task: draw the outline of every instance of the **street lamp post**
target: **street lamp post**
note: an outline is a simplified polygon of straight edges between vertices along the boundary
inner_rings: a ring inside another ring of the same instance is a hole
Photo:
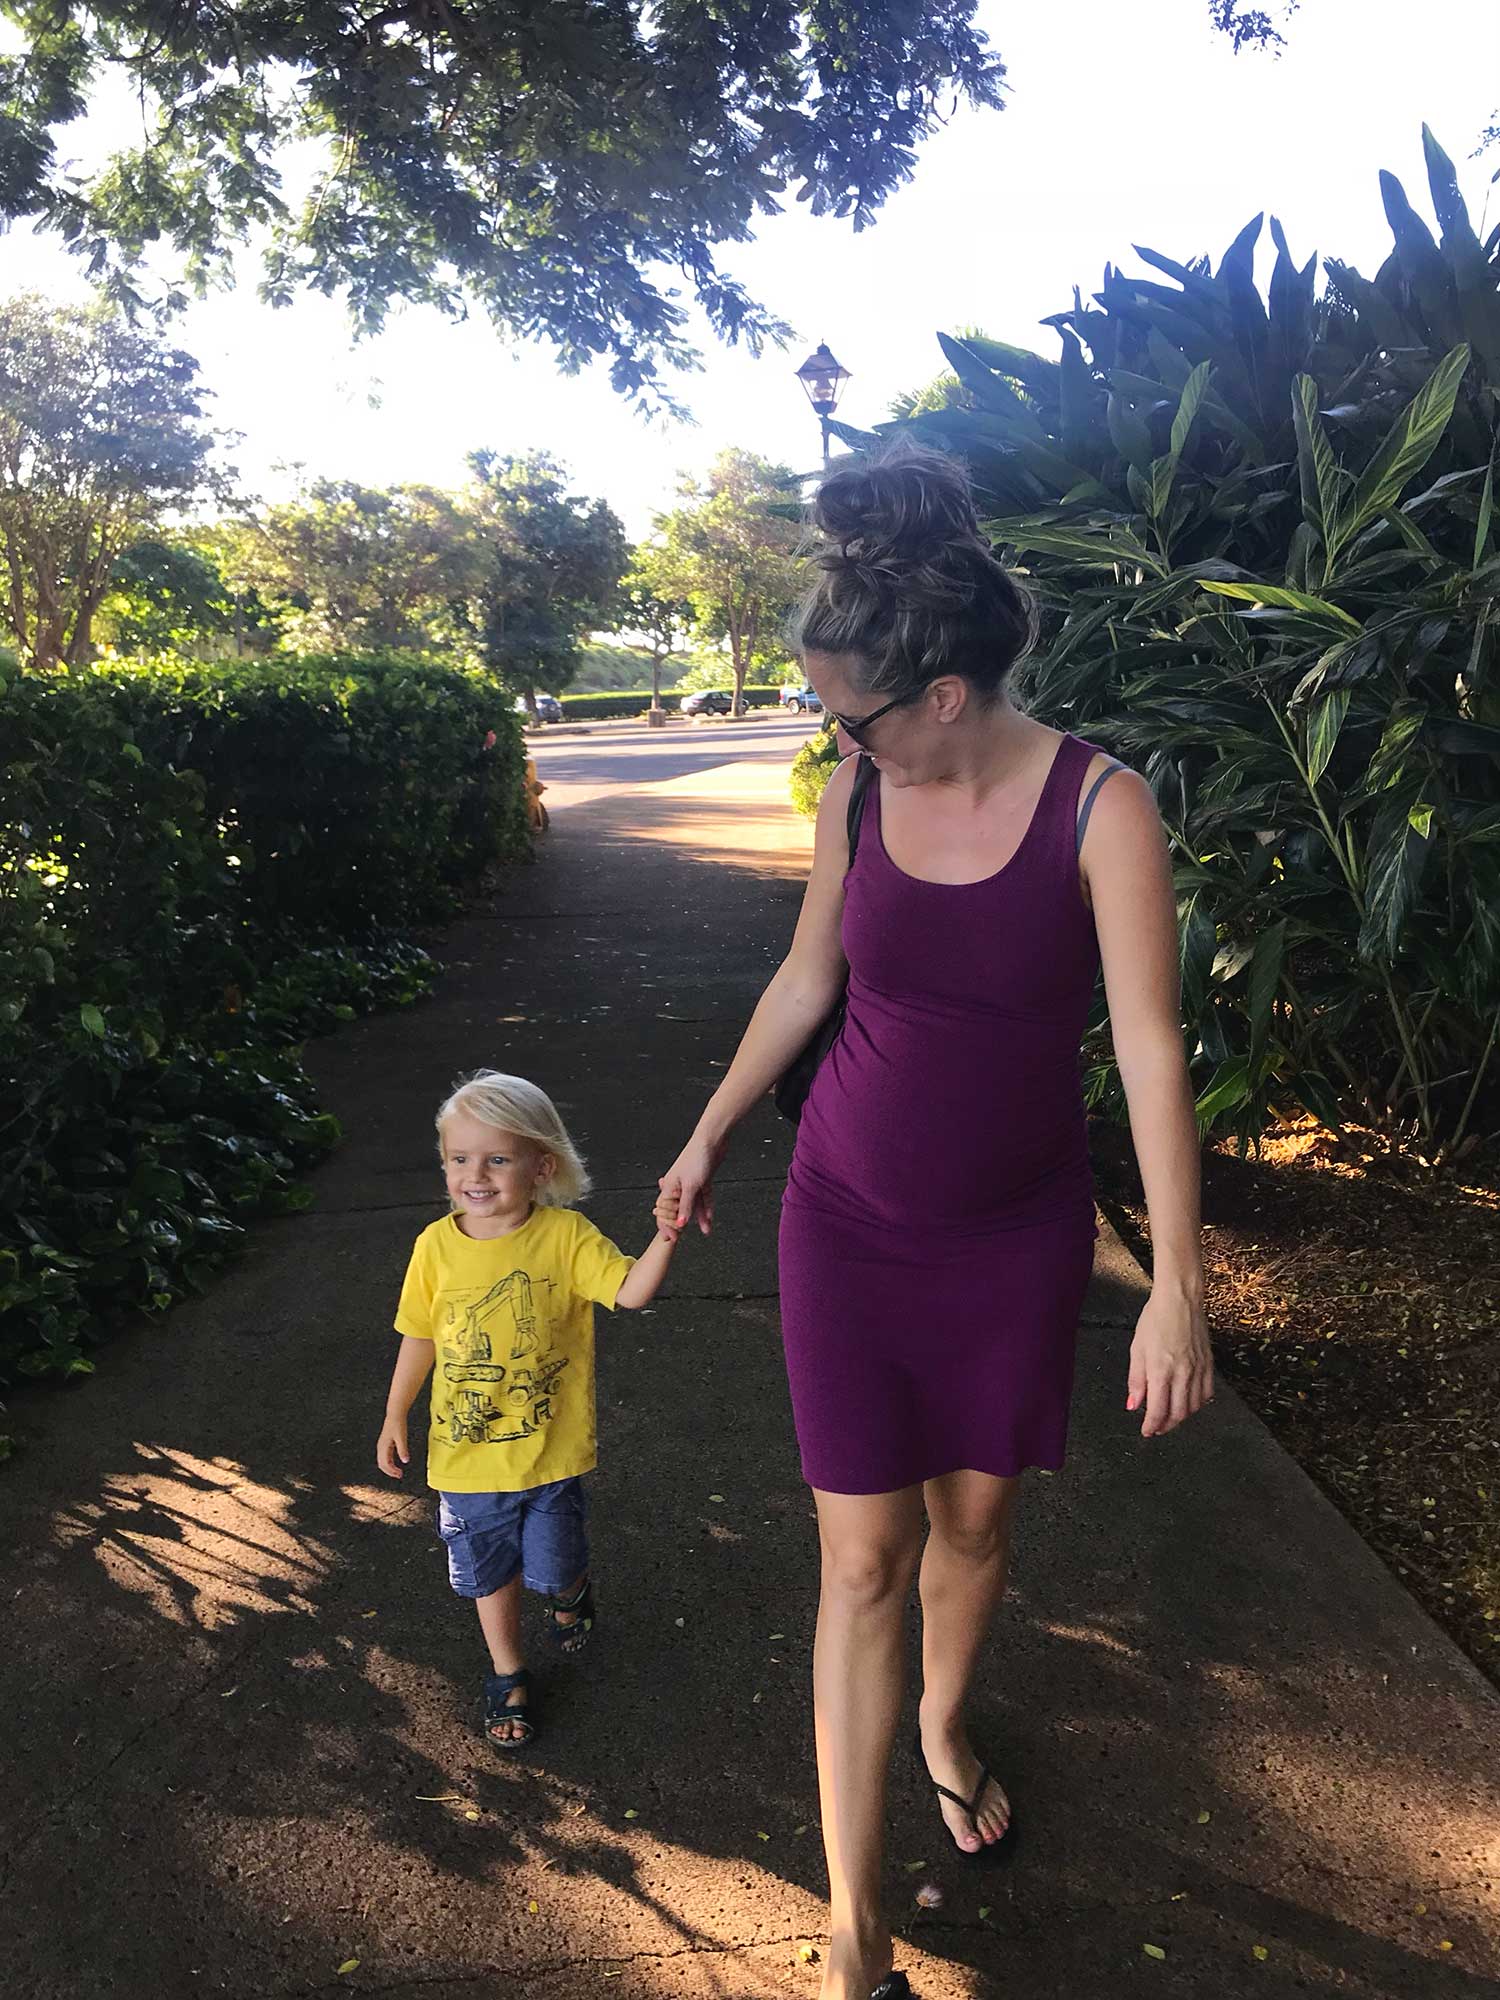
[[[850,378],[850,372],[841,366],[825,342],[820,344],[796,372],[820,421],[824,467],[829,464],[831,435],[830,423],[843,387]]]

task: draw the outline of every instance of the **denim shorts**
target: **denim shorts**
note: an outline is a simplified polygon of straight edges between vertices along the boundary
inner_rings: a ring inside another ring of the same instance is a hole
[[[587,1498],[581,1475],[518,1492],[482,1493],[439,1493],[438,1528],[448,1552],[450,1582],[456,1594],[473,1599],[488,1596],[506,1586],[519,1572],[528,1589],[550,1596],[563,1594],[588,1569]]]

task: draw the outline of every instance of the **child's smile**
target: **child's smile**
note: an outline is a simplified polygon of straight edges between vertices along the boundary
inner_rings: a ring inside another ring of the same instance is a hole
[[[531,1140],[458,1113],[443,1128],[443,1169],[448,1196],[466,1234],[501,1235],[522,1226],[531,1214],[537,1185],[550,1177],[555,1164],[552,1156]]]

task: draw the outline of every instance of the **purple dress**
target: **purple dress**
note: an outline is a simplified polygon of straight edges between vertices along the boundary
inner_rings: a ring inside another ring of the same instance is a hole
[[[1094,924],[1079,887],[1076,831],[1081,783],[1096,750],[1072,735],[1062,738],[1030,824],[1013,858],[993,877],[963,886],[923,882],[897,869],[884,848],[879,784],[872,786],[846,891],[841,937],[850,968],[847,1023],[814,1080],[801,1120],[781,1216],[780,1285],[786,1359],[805,1478],[815,1489],[854,1494],[891,1492],[962,1468],[1003,1476],[1063,1463],[1079,1311],[1091,1271],[1095,1226],[1078,1055],[1100,962]]]

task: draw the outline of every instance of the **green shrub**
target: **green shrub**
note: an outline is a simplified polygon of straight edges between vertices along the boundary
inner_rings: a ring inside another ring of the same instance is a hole
[[[1500,1122],[1500,689],[1496,671],[1494,461],[1500,453],[1500,248],[1478,244],[1445,154],[1425,134],[1439,243],[1389,175],[1381,178],[1396,249],[1373,283],[1330,259],[1328,291],[1315,294],[1315,258],[1299,269],[1274,222],[1277,257],[1266,301],[1251,281],[1258,217],[1212,270],[1140,252],[1173,286],[1108,271],[1094,304],[1058,314],[1059,361],[980,339],[942,343],[963,388],[960,404],[920,415],[901,428],[964,456],[991,514],[990,533],[1032,577],[1044,610],[1043,642],[1017,685],[1035,713],[1119,752],[1150,780],[1176,847],[1185,1012],[1201,1122],[1252,1138],[1280,1111],[1373,1127],[1423,1159],[1451,1155]],[[1107,1045],[1099,1044],[1094,1088],[1119,1101]]]
[[[815,819],[825,786],[840,760],[835,735],[831,729],[820,729],[811,736],[798,752],[792,763],[789,776],[789,789],[792,803],[796,810],[808,817]]]
[[[449,914],[464,882],[486,863],[524,852],[523,754],[516,722],[492,681],[412,661],[342,659],[237,665],[221,670],[168,660],[58,678],[0,674],[0,1378],[88,1373],[87,1348],[123,1310],[158,1311],[200,1281],[256,1213],[301,1204],[296,1174],[335,1138],[333,1120],[319,1114],[295,1044],[375,1003],[410,1000],[426,984],[431,962],[389,928]]]
[[[566,718],[580,720],[633,717],[644,713],[651,706],[652,692],[649,688],[563,695],[559,697]],[[662,707],[675,710],[678,702],[675,696],[669,698],[664,693]]]
[[[651,689],[585,694],[565,694],[559,697],[567,719],[603,719],[644,715],[651,705]],[[746,707],[753,708],[778,706],[780,699],[780,686],[747,686],[744,691]],[[679,688],[671,693],[663,692],[662,707],[670,712],[678,712],[683,693],[692,691]]]

